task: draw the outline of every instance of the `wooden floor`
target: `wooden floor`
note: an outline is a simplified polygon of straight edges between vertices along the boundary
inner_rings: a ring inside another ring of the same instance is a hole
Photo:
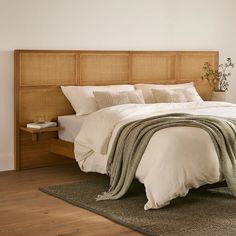
[[[82,173],[79,169],[77,165],[60,166],[41,168],[17,172],[13,171],[5,172],[0,172],[0,235],[7,236],[45,236],[50,235],[71,236],[80,235],[84,236],[103,235],[107,235],[111,236],[116,235],[122,235],[135,236],[140,234],[127,228],[113,222],[105,218],[83,209],[74,206],[39,191],[38,187],[42,186],[81,181],[90,178],[96,178],[97,174],[92,174]]]

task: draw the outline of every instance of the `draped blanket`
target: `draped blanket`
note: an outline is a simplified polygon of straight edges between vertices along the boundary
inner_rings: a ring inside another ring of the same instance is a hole
[[[150,140],[155,133],[163,129],[173,127],[191,127],[200,128],[206,131],[212,139],[219,161],[221,170],[225,178],[229,188],[236,197],[236,119],[218,117],[202,115],[194,115],[182,113],[174,113],[151,117],[131,122],[121,127],[115,138],[108,160],[107,167],[107,171],[110,176],[110,189],[106,192],[98,196],[96,200],[113,200],[121,198],[128,190],[134,178],[137,169],[143,154]]]

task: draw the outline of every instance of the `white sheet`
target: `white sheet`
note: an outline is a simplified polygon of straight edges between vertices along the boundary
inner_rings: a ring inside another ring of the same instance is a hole
[[[78,134],[85,119],[87,115],[80,116],[72,115],[66,115],[64,116],[59,116],[58,119],[58,123],[63,129],[58,132],[59,139],[70,142],[74,142],[75,139]]]
[[[198,128],[184,127],[175,127],[162,130],[158,132],[153,136],[148,145],[136,172],[136,176],[140,182],[144,183],[148,200],[144,207],[145,209],[160,208],[168,204],[173,198],[186,195],[190,188],[195,188],[208,183],[214,183],[219,181],[223,178],[220,170],[218,158],[215,151],[214,146],[208,134],[203,130]],[[75,140],[75,155],[81,169],[85,171],[93,171],[105,173],[108,155],[117,131],[124,124],[132,120],[163,114],[177,112],[181,112],[229,117],[236,117],[236,105],[228,103],[212,102],[200,102],[198,103],[164,104],[127,104],[103,109],[88,116]],[[99,166],[99,162],[105,164]]]

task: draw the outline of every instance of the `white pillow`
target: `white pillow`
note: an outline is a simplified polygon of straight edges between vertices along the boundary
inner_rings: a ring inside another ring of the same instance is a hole
[[[141,104],[145,103],[144,100],[141,90],[137,90],[135,91],[129,91],[115,92],[95,91],[93,93],[95,97],[95,99],[100,110],[101,109],[107,107],[124,104]]]
[[[155,100],[153,96],[152,89],[161,89],[165,88],[172,89],[183,89],[191,87],[197,92],[195,89],[193,82],[189,82],[191,83],[175,84],[168,85],[152,84],[136,84],[135,87],[136,89],[140,89],[142,90],[145,102],[146,103],[155,103]],[[197,94],[201,100],[202,100],[198,94]]]
[[[114,92],[129,91],[133,91],[135,90],[133,85],[111,85],[107,86],[61,86],[62,91],[63,93],[67,98],[70,102],[72,106],[75,111],[77,116],[82,115],[88,114],[94,112],[99,109],[98,108],[93,93],[93,91],[109,91]]]
[[[186,102],[203,101],[199,95],[194,87],[187,87],[189,88],[179,89],[172,89],[168,88],[158,89],[152,89],[153,96],[156,103],[173,103]]]
[[[182,89],[152,89],[153,97],[154,97],[155,103],[164,103],[181,102],[187,102],[187,100],[182,91],[180,90]]]
[[[195,87],[194,88],[194,84],[193,87],[189,87],[182,89],[185,96],[187,100],[187,102],[203,102],[203,100],[199,94],[198,93]]]

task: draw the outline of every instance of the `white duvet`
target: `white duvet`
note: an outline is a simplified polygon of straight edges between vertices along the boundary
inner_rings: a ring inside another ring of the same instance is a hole
[[[169,204],[171,200],[179,196],[185,196],[191,188],[196,188],[204,184],[217,182],[223,179],[217,155],[210,137],[204,130],[198,128],[186,127],[175,127],[171,128],[167,128],[157,132],[151,139],[148,145],[136,172],[136,178],[144,184],[148,200],[143,209],[157,209]],[[75,140],[75,155],[81,169],[86,172],[93,171],[101,173],[106,173],[106,165],[109,153],[114,139],[117,132],[121,126],[128,122],[142,118],[169,113],[182,112],[186,113],[210,115],[236,118],[236,105],[230,103],[216,102],[202,102],[194,103],[148,104],[129,104],[116,106],[103,109],[95,112],[88,116],[83,124],[79,133]]]

